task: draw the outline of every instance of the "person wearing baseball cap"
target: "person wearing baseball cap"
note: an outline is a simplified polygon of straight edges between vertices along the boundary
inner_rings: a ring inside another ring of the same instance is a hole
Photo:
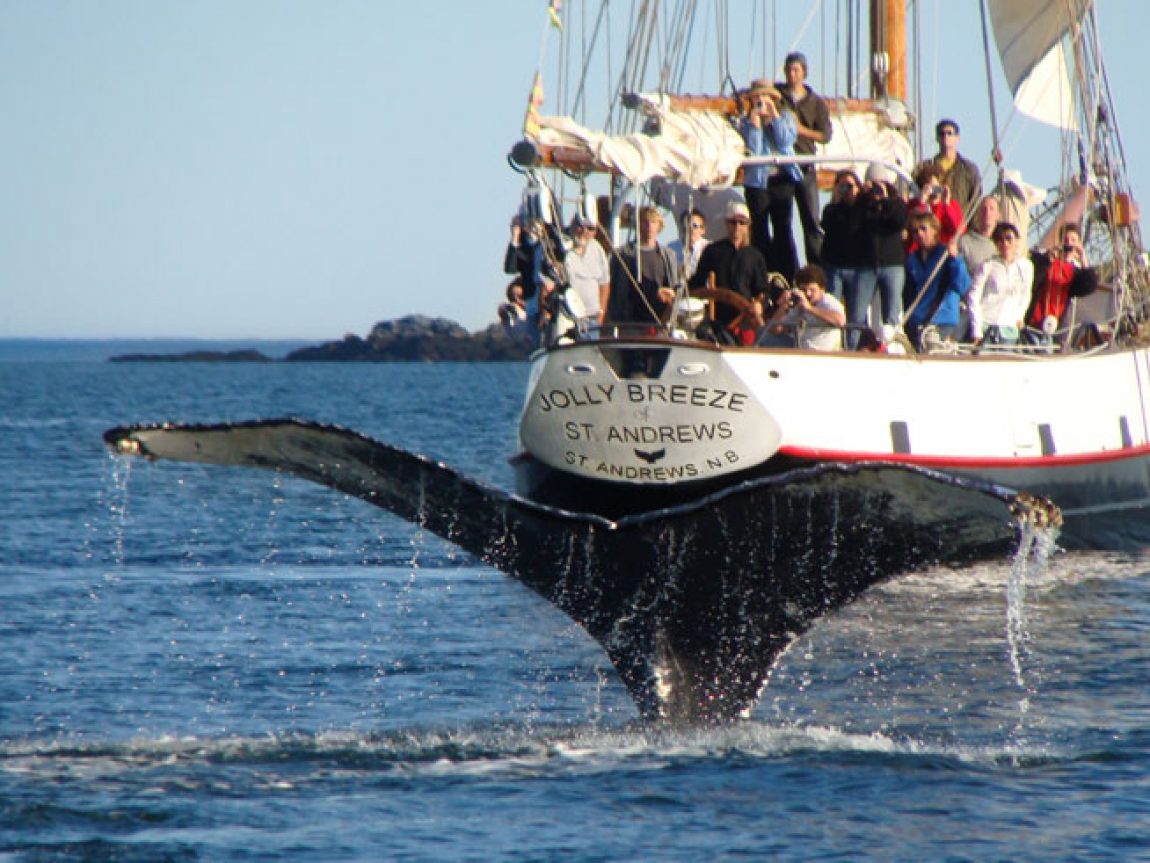
[[[738,314],[737,310],[727,305],[717,304],[715,308],[715,320],[712,325],[712,335],[718,340],[749,344],[753,342],[757,327],[761,326],[768,285],[768,272],[766,260],[750,240],[751,220],[749,208],[741,201],[732,201],[727,206],[725,223],[727,231],[727,238],[709,244],[703,251],[697,270],[687,283],[693,289],[713,287],[725,288],[741,295],[754,304],[754,315],[739,326],[737,332],[730,329]]]
[[[598,225],[594,220],[579,213],[572,222],[569,231],[573,244],[565,259],[568,280],[570,288],[578,299],[581,314],[579,324],[584,327],[601,326],[605,319],[610,289],[610,275],[608,259],[601,245],[595,241]]]

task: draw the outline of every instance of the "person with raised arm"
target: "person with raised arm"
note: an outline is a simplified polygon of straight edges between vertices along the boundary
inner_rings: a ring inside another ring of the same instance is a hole
[[[893,170],[877,162],[868,166],[865,183],[857,204],[860,216],[860,262],[853,282],[846,285],[845,299],[848,318],[847,347],[852,350],[858,347],[876,292],[880,299],[882,324],[898,327],[902,315],[906,257],[903,240],[908,211],[907,204],[895,184],[897,177]]]
[[[862,190],[862,183],[855,171],[848,168],[836,171],[831,200],[823,209],[822,226],[824,237],[822,247],[822,265],[827,274],[829,292],[841,300],[845,297],[847,284],[852,287],[862,260],[862,246],[860,194]]]
[[[797,254],[791,229],[793,202],[796,186],[802,179],[797,166],[792,163],[780,165],[749,165],[744,170],[744,190],[751,221],[751,241],[764,256],[770,269],[779,271],[790,281],[797,267]],[[782,95],[768,79],[755,79],[747,92],[749,106],[737,126],[744,140],[749,156],[793,156],[798,133],[798,123],[794,111],[782,105]]]
[[[1066,222],[1059,229],[1057,242],[1049,250],[1032,252],[1031,259],[1034,265],[1034,286],[1030,304],[1026,315],[1027,341],[1039,344],[1051,344],[1055,333],[1061,324],[1072,299],[1092,294],[1099,286],[1099,278],[1096,270],[1088,264],[1080,227],[1077,223]]]
[[[846,316],[842,303],[827,291],[826,272],[817,265],[806,265],[796,272],[793,288],[784,302],[780,303],[764,330],[767,343],[779,344],[781,339],[785,339],[802,349],[822,351],[841,351]]]

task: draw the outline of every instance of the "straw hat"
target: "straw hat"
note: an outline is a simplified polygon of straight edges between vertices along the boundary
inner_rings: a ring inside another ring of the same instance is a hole
[[[762,94],[767,96],[778,103],[782,98],[781,94],[770,80],[765,78],[760,78],[752,81],[747,91],[749,95],[753,96]]]

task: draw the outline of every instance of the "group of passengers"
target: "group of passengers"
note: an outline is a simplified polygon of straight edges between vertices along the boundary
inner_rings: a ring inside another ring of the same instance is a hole
[[[818,218],[817,172],[814,163],[773,162],[770,157],[810,155],[831,136],[826,102],[806,84],[807,61],[798,52],[786,56],[783,82],[752,81],[737,125],[750,157],[769,157],[745,166],[742,188],[689,193],[685,208],[670,190],[656,188],[653,200],[681,213],[680,240],[663,246],[658,240],[665,223],[658,206],[644,206],[633,215],[637,238],[612,250],[597,220],[582,213],[569,226],[567,239],[543,219],[514,220],[504,270],[516,275],[499,315],[509,330],[533,334],[556,285],[567,285],[564,295],[583,329],[610,324],[649,324],[668,321],[684,286],[711,298],[711,313],[695,331],[697,337],[738,344],[791,345],[817,350],[874,349],[883,344],[873,332],[904,333],[918,350],[951,340],[986,345],[1013,345],[1023,341],[1048,343],[1073,297],[1087,295],[1097,287],[1097,275],[1087,264],[1078,225],[1063,223],[1054,249],[1026,254],[1026,207],[1017,208],[1015,221],[1002,220],[998,198],[982,195],[978,167],[958,153],[959,125],[948,118],[936,124],[937,154],[917,167],[912,178],[918,191],[911,197],[892,169],[873,162],[861,179],[852,168],[836,172],[829,201]],[[792,213],[797,207],[802,227],[806,265],[800,267],[792,229]]]

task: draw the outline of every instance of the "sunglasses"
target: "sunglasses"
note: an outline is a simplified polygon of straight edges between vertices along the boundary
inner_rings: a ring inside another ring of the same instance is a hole
[[[744,218],[738,217],[740,218],[731,218],[726,220],[728,224],[749,224],[749,220]]]

